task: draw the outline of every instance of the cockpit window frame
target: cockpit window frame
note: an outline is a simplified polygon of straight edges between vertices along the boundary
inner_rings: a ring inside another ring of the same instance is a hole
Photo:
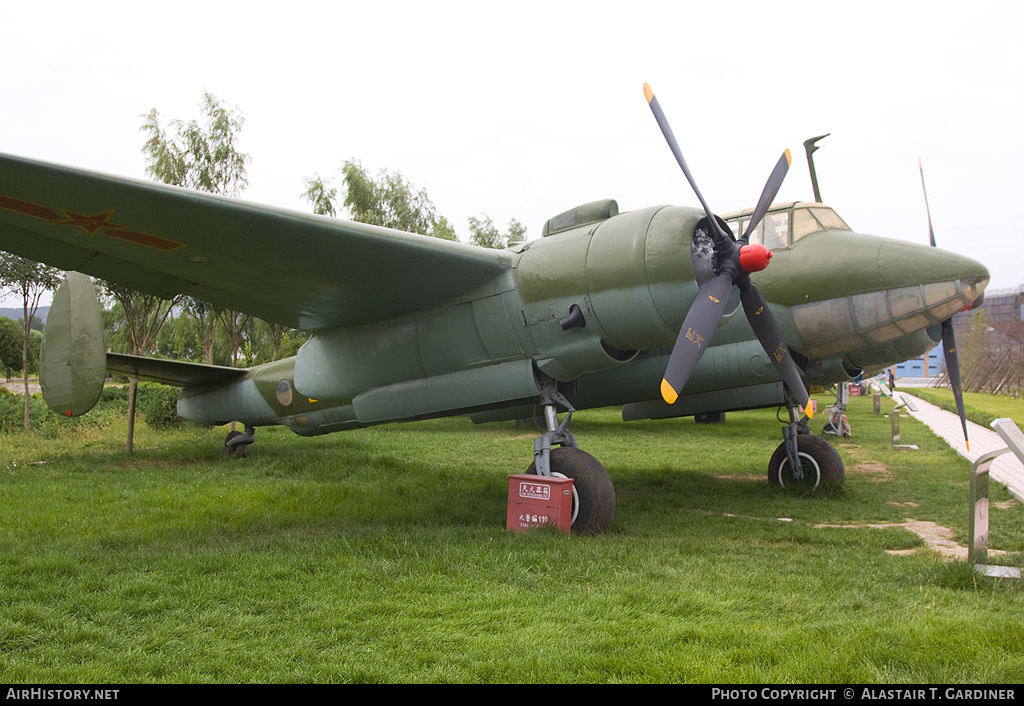
[[[818,203],[796,202],[783,207],[778,207],[770,209],[763,220],[750,236],[749,243],[763,244],[771,250],[787,249],[806,236],[828,230],[852,230],[840,216],[829,206]],[[725,220],[737,238],[741,236],[750,220],[750,210],[725,216]],[[768,222],[770,236],[765,243],[765,228]],[[786,229],[783,240],[782,229]],[[773,225],[775,232],[770,233]]]

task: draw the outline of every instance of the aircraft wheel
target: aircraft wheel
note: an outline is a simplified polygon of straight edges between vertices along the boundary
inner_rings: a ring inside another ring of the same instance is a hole
[[[694,415],[694,421],[698,424],[702,424],[725,423],[726,419],[726,415],[723,411],[722,413],[702,413]]]
[[[573,517],[572,531],[578,535],[589,535],[601,532],[611,526],[614,521],[615,507],[615,494],[613,485],[605,468],[591,455],[579,449],[568,447],[551,448],[550,461],[552,474],[573,479]],[[537,474],[536,464],[530,464],[527,474]]]
[[[235,430],[229,432],[225,440],[225,448],[228,455],[235,458],[245,458],[247,450],[248,444],[227,445],[234,438],[242,435],[242,432]]]
[[[783,442],[774,452],[769,463],[768,474],[769,483],[793,490],[811,491],[819,487],[834,487],[842,484],[845,478],[845,469],[838,451],[826,440],[810,435],[800,435],[798,439],[799,453],[803,475],[803,480],[795,479]]]

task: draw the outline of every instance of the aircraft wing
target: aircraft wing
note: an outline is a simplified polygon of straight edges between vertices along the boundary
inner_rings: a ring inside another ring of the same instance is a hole
[[[180,293],[295,328],[313,330],[365,323],[426,310],[457,296],[509,265],[498,251],[352,222],[268,207],[151,182],[110,176],[0,154],[0,249],[67,270],[74,270],[167,298]]]

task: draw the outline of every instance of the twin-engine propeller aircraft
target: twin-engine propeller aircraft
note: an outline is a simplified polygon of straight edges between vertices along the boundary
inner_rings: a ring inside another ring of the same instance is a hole
[[[545,430],[535,442],[532,473],[572,476],[576,492],[574,532],[585,534],[606,528],[614,519],[615,496],[607,471],[568,432],[575,409],[622,404],[624,419],[677,417],[785,405],[790,421],[768,467],[771,483],[809,488],[843,481],[843,463],[828,441],[799,432],[809,386],[832,385],[921,354],[941,338],[941,324],[980,298],[990,276],[982,264],[944,251],[852,232],[832,210],[819,203],[770,206],[789,167],[788,151],[776,166],[754,210],[712,219],[653,92],[645,84],[645,96],[673,153],[704,208],[657,206],[620,214],[611,200],[583,205],[548,220],[542,238],[497,251],[351,222],[281,210],[147,182],[107,176],[0,155],[0,248],[73,272],[55,297],[46,332],[43,393],[59,414],[81,415],[98,399],[105,369],[182,387],[177,413],[203,424],[245,423],[225,442],[230,453],[244,456],[258,426],[280,424],[306,436],[398,421],[467,414],[477,422],[534,416],[544,419]],[[312,333],[296,357],[243,370],[106,353],[90,279],[81,272],[166,297],[182,293]]]

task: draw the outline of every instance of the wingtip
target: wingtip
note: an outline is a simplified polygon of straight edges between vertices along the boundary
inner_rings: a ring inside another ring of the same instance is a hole
[[[654,96],[653,91],[650,86],[646,81],[644,84],[644,94],[647,101],[649,103],[651,102]]]
[[[661,386],[661,393],[665,402],[671,405],[675,403],[678,398],[678,394],[672,386],[667,380],[663,379]]]

